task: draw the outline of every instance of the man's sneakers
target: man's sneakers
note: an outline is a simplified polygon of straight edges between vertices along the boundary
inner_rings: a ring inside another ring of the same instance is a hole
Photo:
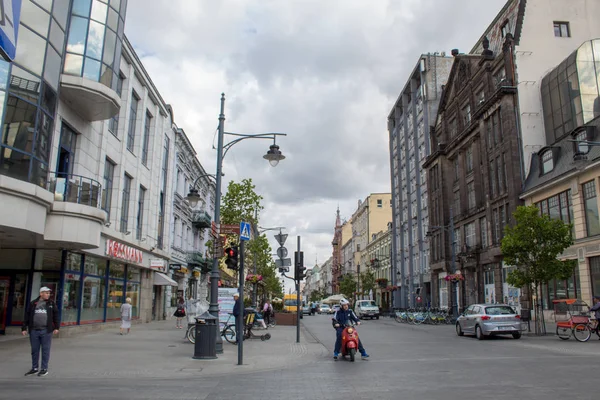
[[[334,357],[333,355],[334,360],[338,360],[339,356],[339,354],[338,353],[334,353]]]
[[[38,373],[38,369],[32,369],[26,373],[25,376],[28,376],[33,375]]]
[[[370,357],[367,353],[363,353],[362,355],[361,353],[361,358],[364,360],[368,359]]]
[[[42,369],[38,374],[39,377],[48,375],[48,370],[44,369]]]

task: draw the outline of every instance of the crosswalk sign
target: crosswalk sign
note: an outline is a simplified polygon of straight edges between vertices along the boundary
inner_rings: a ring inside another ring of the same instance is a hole
[[[240,225],[240,240],[244,240],[246,241],[250,240],[250,223],[245,222],[241,222]]]

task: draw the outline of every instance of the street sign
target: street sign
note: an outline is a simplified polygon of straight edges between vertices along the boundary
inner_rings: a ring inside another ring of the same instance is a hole
[[[21,10],[21,0],[0,0],[0,52],[7,61],[12,61],[16,55],[16,48]]]
[[[281,247],[277,249],[277,254],[280,259],[283,259],[287,257],[288,253],[287,249],[285,247]]]
[[[211,223],[211,233],[213,237],[217,237],[218,235],[219,230],[219,226],[213,221]]]
[[[219,258],[223,256],[224,254],[224,249],[225,237],[218,237],[214,239],[212,252],[213,250],[213,258]]]
[[[280,268],[285,267],[290,267],[291,265],[291,259],[289,258],[283,258],[285,259],[275,260],[276,266],[276,267]]]
[[[250,240],[251,231],[250,227],[250,223],[244,222],[240,222],[239,228],[240,236],[240,240],[246,241]]]
[[[240,231],[240,225],[238,224],[221,224],[220,227],[220,234],[234,234],[239,235]]]
[[[284,234],[280,233],[281,234],[277,234],[274,236],[277,241],[281,247],[282,246],[283,246],[288,236],[288,234]]]

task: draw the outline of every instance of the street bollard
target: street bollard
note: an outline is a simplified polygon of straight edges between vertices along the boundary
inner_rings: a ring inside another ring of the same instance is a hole
[[[195,328],[196,332],[196,336],[193,359],[217,359],[215,344],[217,337],[217,319],[207,311],[203,314],[197,317],[196,318],[196,323]]]

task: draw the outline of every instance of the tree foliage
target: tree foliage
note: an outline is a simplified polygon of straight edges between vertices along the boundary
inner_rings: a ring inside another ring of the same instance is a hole
[[[357,283],[353,275],[349,274],[345,274],[347,275],[344,275],[340,283],[340,293],[343,294],[349,299],[353,298],[357,289]]]
[[[556,258],[573,244],[572,231],[572,226],[559,219],[551,219],[548,215],[539,215],[539,209],[535,206],[519,206],[514,214],[516,222],[515,226],[506,228],[505,234],[501,246],[505,264],[517,266],[516,270],[508,274],[507,282],[514,287],[529,287],[533,284],[535,288],[554,279],[564,280],[572,276],[574,267],[574,260],[561,261]]]
[[[371,290],[375,291],[375,274],[370,269],[360,274],[360,278],[361,288],[360,288],[363,295],[368,295]]]
[[[221,206],[221,215],[220,219],[222,224],[238,224],[243,221],[246,222],[256,223],[256,217],[264,207],[261,204],[263,197],[257,194],[255,190],[256,186],[252,183],[252,179],[244,179],[239,183],[232,181],[228,184],[227,193],[222,197]]]

